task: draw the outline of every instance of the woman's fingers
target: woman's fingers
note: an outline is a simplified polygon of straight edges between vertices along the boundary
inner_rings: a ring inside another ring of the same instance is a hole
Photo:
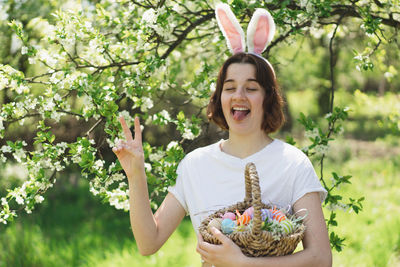
[[[126,123],[126,122],[122,116],[120,117],[119,118],[122,128],[123,131],[126,139],[128,141],[133,140],[131,131],[130,130]],[[136,121],[135,124],[136,126]]]
[[[140,121],[138,117],[135,117],[134,123],[135,141],[136,141],[140,144],[142,144],[142,134],[141,130]],[[128,142],[133,140],[132,134],[126,122],[122,116],[119,119],[124,133],[125,137]]]
[[[142,144],[142,135],[140,122],[139,117],[135,117],[134,123],[135,129],[134,128],[135,134],[135,140],[141,144]]]
[[[117,153],[121,151],[122,149],[127,147],[126,143],[124,141],[120,140],[118,140],[115,144],[115,145],[112,149],[114,153]]]

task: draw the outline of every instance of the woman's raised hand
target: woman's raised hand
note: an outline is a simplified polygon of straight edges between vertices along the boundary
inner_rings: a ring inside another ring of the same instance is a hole
[[[119,140],[116,144],[116,146],[112,149],[115,154],[120,162],[122,167],[127,175],[128,179],[132,179],[135,175],[141,173],[139,172],[144,172],[144,155],[142,143],[142,136],[139,118],[135,116],[134,125],[134,131],[135,135],[133,140],[132,134],[125,121],[123,117],[119,118],[123,130],[126,141]]]

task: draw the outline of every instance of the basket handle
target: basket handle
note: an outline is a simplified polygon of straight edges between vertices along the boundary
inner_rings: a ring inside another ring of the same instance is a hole
[[[251,230],[253,234],[260,233],[262,224],[261,215],[262,202],[261,201],[261,192],[259,184],[259,177],[254,163],[251,162],[246,164],[245,173],[245,188],[246,192],[245,201],[249,202],[251,201],[254,208],[253,225],[252,230]]]

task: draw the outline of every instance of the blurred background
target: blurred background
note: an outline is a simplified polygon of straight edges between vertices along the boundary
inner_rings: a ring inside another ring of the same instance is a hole
[[[399,77],[400,53],[397,43],[387,43],[374,55],[375,67],[367,71],[358,70],[353,49],[363,45],[361,34],[348,23],[346,30],[338,31],[335,41],[340,45],[335,46],[335,61],[336,89],[334,102],[336,106],[349,107],[349,118],[343,125],[343,133],[330,144],[330,150],[324,162],[324,176],[329,177],[332,171],[340,171],[342,175],[352,175],[351,184],[342,186],[339,191],[342,196],[357,199],[365,196],[363,211],[357,215],[344,210],[338,212],[337,219],[339,227],[334,231],[345,238],[343,251],[334,253],[334,266],[400,266],[400,164],[400,81]],[[54,187],[44,194],[45,200],[30,214],[21,213],[10,225],[0,225],[0,266],[200,266],[200,258],[195,251],[196,239],[190,220],[186,218],[160,251],[151,256],[145,257],[139,255],[130,227],[129,214],[116,209],[90,193],[88,180],[82,179],[79,167],[72,165],[59,174]],[[278,79],[287,103],[286,110],[287,122],[283,128],[272,136],[283,140],[292,135],[300,148],[309,142],[304,135],[304,127],[298,122],[300,111],[324,126],[324,115],[329,112],[330,89],[329,32],[322,30],[307,32],[287,42],[282,42],[274,49],[270,59],[278,74]],[[36,18],[52,20],[51,13],[59,9],[73,8],[84,3],[72,1],[37,1],[0,1],[8,4],[7,19],[16,18],[28,27],[34,27]],[[28,74],[37,72],[38,65],[29,65],[26,56],[20,54],[21,45],[5,22],[0,27],[0,64],[8,64]],[[7,189],[21,185],[26,178],[26,172],[15,162],[8,162],[0,167],[0,196],[7,195]],[[210,124],[210,130],[196,141],[184,143],[185,152],[226,137],[225,133]],[[63,121],[56,133],[60,140],[74,140],[82,130],[78,120]],[[145,128],[144,139],[153,144],[167,144],[176,133],[176,129],[168,128],[158,132]],[[31,143],[35,135],[27,129],[16,128],[12,132],[15,140],[20,139]],[[169,105],[181,105],[182,98],[175,96],[168,102],[158,104],[157,109],[161,110]],[[4,89],[0,94],[0,103],[4,104],[12,101]],[[104,157],[116,160],[110,148],[102,150]],[[178,86],[183,86],[185,79],[177,79]],[[320,161],[314,161],[314,166],[318,171]],[[206,121],[204,112],[199,116]],[[190,113],[190,106],[183,107]],[[102,1],[87,1],[94,4]],[[190,67],[183,71],[191,72]],[[0,9],[0,17],[4,15]]]

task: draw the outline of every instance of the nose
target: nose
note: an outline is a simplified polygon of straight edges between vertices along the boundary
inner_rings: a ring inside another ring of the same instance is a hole
[[[233,99],[242,99],[246,97],[245,90],[245,88],[243,87],[238,87],[233,96]]]

